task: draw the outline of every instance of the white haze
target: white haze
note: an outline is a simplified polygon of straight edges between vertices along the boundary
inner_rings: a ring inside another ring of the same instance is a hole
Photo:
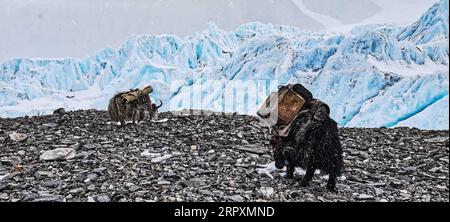
[[[309,30],[336,29],[352,26],[357,24],[380,23],[406,23],[414,21],[428,8],[436,1],[433,0],[277,0],[98,0],[0,0],[1,9],[0,16],[0,63],[12,58],[23,57],[57,58],[70,57],[83,57],[107,46],[117,47],[132,35],[137,34],[173,34],[184,36],[203,29],[210,20],[223,29],[231,30],[244,23],[256,21],[275,24],[295,26]]]

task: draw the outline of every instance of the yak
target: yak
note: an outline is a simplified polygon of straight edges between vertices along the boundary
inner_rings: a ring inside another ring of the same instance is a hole
[[[147,112],[150,114],[150,118],[153,119],[156,117],[157,111],[163,104],[160,99],[160,105],[158,106],[152,102],[149,95],[153,90],[151,86],[146,86],[143,90],[137,89],[132,89],[126,92],[122,92],[115,95],[110,99],[108,107],[108,112],[112,120],[113,121],[121,123],[121,127],[125,125],[126,121],[131,121],[134,123],[141,121],[145,118]]]
[[[272,146],[275,162],[275,166],[280,169],[286,166],[287,168],[286,178],[293,178],[295,167],[301,167],[307,171],[300,184],[302,186],[307,186],[312,179],[316,170],[319,169],[329,175],[329,178],[326,186],[328,190],[335,192],[336,188],[337,177],[341,175],[343,167],[342,149],[338,132],[337,123],[329,116],[330,112],[329,106],[321,101],[313,98],[311,93],[300,84],[296,84],[296,91],[307,101],[292,124],[292,126],[286,138],[277,135],[276,125],[272,130],[273,134],[270,142]]]

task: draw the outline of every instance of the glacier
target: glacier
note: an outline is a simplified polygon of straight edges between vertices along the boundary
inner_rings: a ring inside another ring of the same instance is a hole
[[[162,99],[164,106],[160,109],[167,111],[190,109],[210,110],[220,112],[235,112],[253,115],[268,95],[280,85],[300,82],[310,89],[315,97],[329,104],[332,110],[331,115],[342,127],[415,127],[423,129],[448,129],[449,60],[448,31],[448,0],[441,0],[434,5],[414,23],[406,27],[384,24],[359,26],[348,32],[330,31],[313,32],[294,27],[273,25],[255,22],[242,25],[233,31],[227,32],[211,23],[202,31],[183,38],[173,35],[137,35],[130,38],[118,48],[107,47],[85,58],[44,59],[36,58],[20,58],[12,59],[1,64],[0,77],[0,117],[15,117],[29,115],[45,115],[60,107],[70,110],[83,109],[106,109],[109,98],[118,92],[151,84],[155,89],[151,97]]]

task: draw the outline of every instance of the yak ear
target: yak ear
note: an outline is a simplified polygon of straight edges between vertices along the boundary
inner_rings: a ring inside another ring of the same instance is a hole
[[[153,92],[153,88],[150,86],[146,86],[148,87],[143,88],[142,93],[143,91],[143,94],[147,95]]]

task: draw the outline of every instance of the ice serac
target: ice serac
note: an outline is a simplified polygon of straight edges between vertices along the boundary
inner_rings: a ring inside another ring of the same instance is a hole
[[[404,29],[399,35],[399,40],[408,40],[416,43],[421,44],[427,43],[437,39],[448,39],[449,33],[449,28],[448,24],[449,16],[449,0],[441,0],[434,5],[416,22],[412,25]]]
[[[448,34],[448,0],[443,0],[435,4],[416,22],[407,27],[400,27],[392,25],[370,25],[358,27],[347,33],[331,32],[311,32],[292,27],[258,23],[243,24],[234,31],[226,32],[211,23],[202,31],[183,38],[172,35],[141,35],[132,37],[117,49],[106,48],[84,59],[13,59],[2,64],[0,72],[0,117],[49,114],[56,108],[63,107],[67,110],[96,108],[106,110],[108,99],[116,92],[152,84],[155,90],[152,96],[164,100],[163,110],[202,109],[225,112],[236,112],[254,115],[257,109],[268,95],[280,85],[300,82],[310,89],[316,97],[331,105],[331,115],[341,126],[358,127],[382,127],[408,126],[429,129],[448,129],[449,59]]]

